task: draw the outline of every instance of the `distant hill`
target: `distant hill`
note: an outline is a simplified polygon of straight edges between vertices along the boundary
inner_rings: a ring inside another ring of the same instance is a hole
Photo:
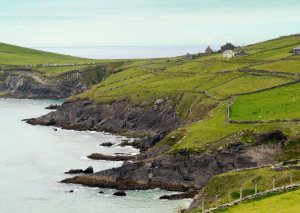
[[[92,60],[82,59],[84,58],[82,58],[65,55],[36,50],[3,43],[0,43],[0,64],[13,65],[22,65],[41,64],[58,63],[62,64],[77,63],[84,63]]]

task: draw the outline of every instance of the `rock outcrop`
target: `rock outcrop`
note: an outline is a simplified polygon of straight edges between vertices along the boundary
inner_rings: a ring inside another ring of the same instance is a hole
[[[122,134],[127,134],[142,137],[144,138],[144,143],[140,143],[135,146],[144,150],[153,146],[163,138],[166,134],[175,129],[183,123],[177,116],[173,105],[166,100],[164,104],[156,105],[156,104],[147,107],[137,106],[132,106],[126,101],[115,102],[111,104],[104,104],[98,103],[88,100],[73,100],[75,101],[66,102],[56,111],[36,119],[28,119],[27,122],[34,125],[38,124],[50,126],[48,125],[58,126],[66,129],[85,130],[105,131]]]
[[[61,182],[68,183],[81,184],[87,186],[107,188],[116,188],[121,190],[148,189],[160,188],[168,190],[179,191],[197,190],[205,186],[213,176],[231,170],[259,166],[268,163],[272,163],[276,155],[281,150],[282,142],[271,143],[253,146],[242,143],[233,144],[226,148],[213,153],[193,154],[161,154],[153,158],[139,159],[124,162],[121,167],[98,172],[92,175],[84,175],[66,179]],[[266,159],[259,157],[253,155],[253,150],[260,151],[260,156],[265,155]],[[195,193],[190,193],[191,197]]]
[[[98,65],[96,66],[92,66],[84,70],[78,71],[74,71],[65,73],[52,77],[44,75],[38,71],[30,70],[32,69],[21,68],[9,69],[1,71],[0,76],[0,92],[1,96],[7,97],[20,98],[66,98],[86,90],[90,86],[100,82],[107,76],[112,72],[112,68],[106,65]]]

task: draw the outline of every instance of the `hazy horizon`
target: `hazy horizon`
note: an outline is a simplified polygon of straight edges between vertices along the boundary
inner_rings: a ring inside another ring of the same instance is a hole
[[[230,0],[226,1],[218,0],[207,1],[201,0],[130,0],[126,1],[118,0],[109,1],[103,0],[63,0],[54,2],[49,0],[38,1],[34,0],[13,0],[1,2],[0,15],[0,41],[6,43],[28,47],[58,47],[89,46],[138,46],[169,45],[212,45],[230,42],[240,45],[254,43],[283,35],[299,33],[298,28],[300,21],[300,0],[268,0],[262,1],[258,0],[244,1]]]
[[[171,57],[183,55],[188,52],[192,54],[203,52],[207,46],[205,45],[155,45],[149,46],[143,45],[145,46],[104,46],[70,47],[35,47],[35,49],[75,56],[86,58],[97,59],[120,59],[149,58],[156,58]],[[212,45],[212,50],[219,50],[219,45]]]

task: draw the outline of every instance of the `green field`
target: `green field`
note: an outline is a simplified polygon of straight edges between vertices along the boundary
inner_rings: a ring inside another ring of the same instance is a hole
[[[258,70],[264,70],[272,72],[285,72],[295,74],[300,73],[300,62],[299,60],[291,59],[288,59],[284,60],[280,60],[268,63],[262,64],[263,65],[252,66],[251,69]]]
[[[249,131],[255,133],[271,131],[280,130],[291,137],[297,137],[300,133],[300,123],[287,122],[281,123],[269,123],[247,124],[234,124],[226,122],[226,104],[222,104],[213,110],[210,117],[182,128],[181,128],[180,132],[182,129],[186,130],[184,134],[184,138],[173,144],[172,150],[175,152],[179,150],[188,150],[197,152],[201,152],[212,149],[216,149],[221,146],[223,147],[234,141],[241,141],[240,139],[241,133]],[[230,137],[234,135],[234,138]],[[250,143],[253,141],[249,141]]]
[[[298,83],[293,85],[282,87],[266,91],[237,97],[235,102],[231,108],[231,119],[236,120],[264,120],[287,119],[300,119],[300,113],[299,109],[300,103],[300,83]]]
[[[288,192],[257,200],[250,202],[242,203],[233,207],[229,208],[226,209],[222,211],[217,211],[220,212],[224,212],[241,213],[239,212],[248,213],[267,213],[271,212],[278,213],[286,212],[291,213],[298,213],[300,208],[300,189],[297,190]]]

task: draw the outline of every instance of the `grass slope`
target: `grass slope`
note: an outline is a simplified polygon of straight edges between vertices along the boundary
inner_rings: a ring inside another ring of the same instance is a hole
[[[130,60],[100,60],[88,59],[77,57],[54,53],[37,50],[1,43],[0,44],[0,69],[23,68],[29,69],[40,72],[48,76],[58,75],[64,73],[72,71],[84,71],[89,69],[98,64],[107,65],[113,68],[123,65],[126,61],[130,63]]]
[[[237,99],[231,108],[231,118],[234,120],[264,120],[287,119],[300,119],[300,113],[299,109],[300,103],[300,83],[298,83],[293,85],[282,87],[258,93],[240,96]]]
[[[42,51],[21,47],[16,46],[2,43],[0,43],[0,64],[11,65],[21,65],[44,64],[51,64],[55,63],[60,64],[70,64],[77,63],[75,64],[85,63],[93,61],[94,60],[89,60],[77,57],[70,56],[59,54]]]
[[[293,183],[300,183],[300,170],[293,170],[275,171],[268,167],[265,168],[256,169],[234,172],[229,172],[218,175],[212,178],[210,182],[202,190],[197,197],[198,206],[202,206],[203,201],[206,209],[220,205],[226,203],[231,202],[240,198],[240,192],[241,188],[243,197],[254,194],[255,192],[255,187],[257,187],[257,192],[269,190],[273,188],[273,179],[275,184],[275,187],[279,187],[289,185],[291,184],[291,176]]]

